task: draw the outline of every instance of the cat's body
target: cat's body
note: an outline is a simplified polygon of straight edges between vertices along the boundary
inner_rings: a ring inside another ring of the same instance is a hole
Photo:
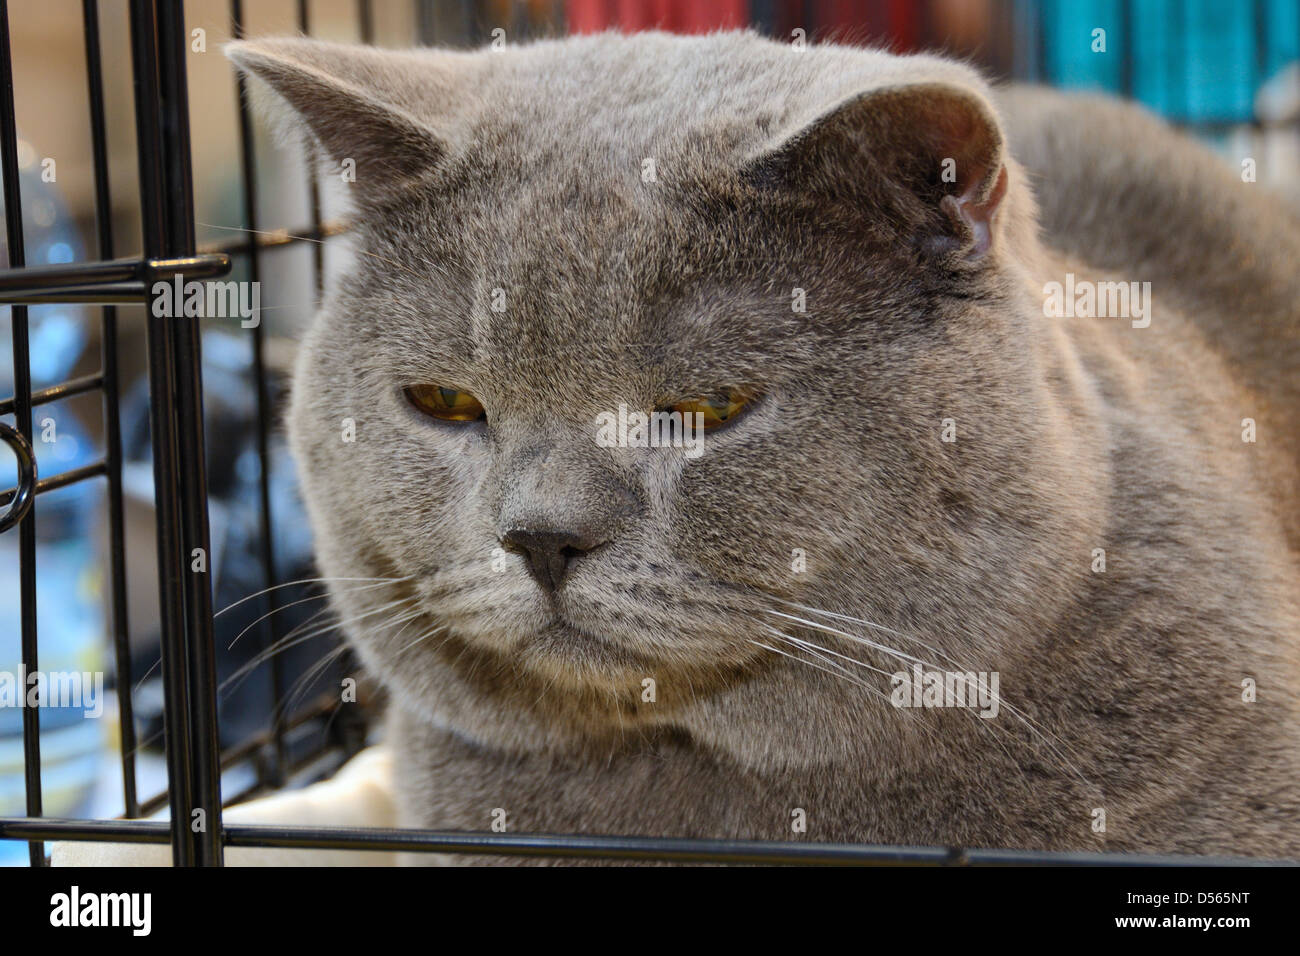
[[[1026,90],[993,94],[958,64],[826,46],[799,52],[743,34],[687,38],[603,36],[480,54],[384,54],[284,40],[238,45],[233,55],[298,110],[332,159],[358,158],[360,270],[340,285],[303,346],[291,425],[326,575],[401,581],[335,586],[334,597],[365,663],[389,687],[403,821],[418,827],[485,829],[502,810],[510,830],[1300,856],[1300,580],[1296,490],[1300,224],[1196,147],[1129,109]],[[693,386],[758,385],[765,397],[689,461],[677,450],[598,447],[592,422],[605,409],[654,407]],[[894,708],[890,677],[918,660],[931,669],[998,673],[1002,708],[991,720],[968,708]],[[1149,320],[1045,317],[1044,285],[1074,281],[1152,282]],[[556,589],[537,583],[508,544],[514,531],[574,528],[589,536]],[[393,392],[414,381],[473,390],[489,417],[468,429],[420,420]],[[1025,171],[1029,165],[1045,212],[1041,244]],[[356,421],[356,442],[339,440],[341,419]],[[1011,129],[1009,156],[993,108]]]

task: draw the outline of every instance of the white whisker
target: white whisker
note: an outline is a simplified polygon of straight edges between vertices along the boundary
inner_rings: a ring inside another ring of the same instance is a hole
[[[245,597],[216,612],[213,616],[214,618],[242,604],[275,590],[298,585],[317,583],[328,583],[333,581],[350,582],[373,582],[396,583],[410,580],[412,576],[405,576],[397,578],[332,578],[326,577],[306,578],[275,585],[261,590]]]
[[[1035,736],[1046,745],[1050,752],[1084,783],[1092,787],[1091,782],[1057,746],[1070,750],[1069,746],[1054,734],[1039,728],[1037,724],[998,694],[992,697]],[[814,629],[837,635],[866,645],[903,660],[908,660],[932,670],[941,670],[933,664],[866,638],[835,628],[823,623],[769,610],[770,613],[796,621]],[[940,658],[945,658],[950,665],[958,671],[965,672],[973,669],[964,667],[947,655],[934,651]],[[814,608],[805,608],[810,611],[841,619],[847,619],[845,615],[839,615]],[[907,636],[879,625],[872,625],[878,629],[906,638]]]
[[[275,614],[297,605],[317,600],[328,599],[329,593],[313,595],[277,607],[259,617],[244,628],[228,645],[228,649],[233,649],[234,645],[250,630],[263,621]],[[383,582],[361,585],[350,588],[344,589],[345,593],[352,593],[386,586],[390,582],[384,581]]]

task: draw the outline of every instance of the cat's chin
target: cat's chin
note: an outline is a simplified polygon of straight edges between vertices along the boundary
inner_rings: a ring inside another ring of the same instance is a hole
[[[611,635],[585,629],[565,618],[557,616],[523,643],[521,647],[522,662],[553,677],[588,685],[622,686],[654,670],[657,663]]]

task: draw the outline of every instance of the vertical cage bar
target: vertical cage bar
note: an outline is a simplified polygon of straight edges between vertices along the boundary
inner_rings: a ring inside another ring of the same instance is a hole
[[[1055,80],[1049,73],[1049,63],[1046,25],[1050,14],[1038,7],[1035,25],[1035,46],[1034,50],[1035,72],[1032,78],[1034,82],[1046,83],[1051,84]]]
[[[283,784],[287,769],[284,724],[281,708],[284,693],[283,656],[273,651],[280,639],[279,592],[274,589],[277,579],[274,557],[270,489],[270,432],[272,415],[265,368],[264,334],[260,321],[253,329],[253,366],[251,372],[255,393],[257,420],[256,438],[259,462],[259,488],[260,556],[264,585],[262,624],[258,631],[262,636],[263,650],[270,655],[270,675],[273,754],[274,759],[271,785],[277,787]],[[250,281],[260,282],[261,265],[258,229],[256,170],[252,123],[248,103],[246,81],[242,73],[237,73],[238,120],[244,220],[249,233],[248,256]],[[231,0],[232,38],[237,39],[244,37],[242,0]]]
[[[374,43],[374,14],[371,0],[358,0],[358,11],[359,33],[361,42],[368,45]]]
[[[197,842],[187,822],[194,802],[189,735],[187,727],[188,695],[185,676],[185,633],[179,500],[177,474],[171,321],[154,315],[151,308],[146,320],[150,392],[150,418],[155,489],[155,513],[159,585],[162,672],[164,684],[164,722],[173,861],[176,866],[192,866],[197,854]],[[161,134],[156,108],[158,99],[156,70],[154,13],[151,0],[132,0],[130,9],[143,241],[145,255],[161,257],[164,244],[162,193],[164,187],[159,152]]]
[[[0,0],[0,167],[3,173],[9,268],[25,266],[25,255],[17,147],[17,133],[7,0]],[[28,705],[26,677],[38,671],[36,577],[35,499],[32,507],[19,524],[20,577],[21,655],[24,678],[19,689]],[[13,305],[11,310],[14,376],[14,413],[19,431],[30,444],[32,437],[32,401],[27,306]],[[30,817],[42,816],[41,766],[38,706],[22,706],[22,715],[26,814]],[[45,861],[43,842],[30,841],[29,848],[31,866],[43,866]]]
[[[419,44],[425,46],[431,46],[435,44],[437,36],[436,17],[437,19],[435,0],[415,0],[416,32]]]
[[[174,863],[179,866],[221,864],[219,799],[213,800],[212,788],[219,786],[216,752],[205,746],[209,734],[215,734],[215,714],[203,709],[210,692],[203,671],[210,665],[212,649],[210,604],[206,573],[191,572],[187,540],[206,548],[206,515],[201,522],[202,542],[188,536],[199,531],[193,526],[194,496],[203,494],[205,482],[193,483],[194,461],[188,462],[182,483],[179,424],[193,428],[194,397],[199,386],[194,365],[178,368],[175,331],[184,320],[155,315],[151,307],[147,321],[159,577],[169,802]],[[171,220],[187,208],[188,195],[179,201],[170,196],[171,189],[189,191],[188,170],[178,170],[174,152],[187,148],[188,125],[178,118],[174,94],[164,103],[161,86],[164,77],[159,54],[159,19],[154,0],[131,0],[130,9],[143,237],[146,255],[158,257],[181,252],[170,248],[186,230]],[[186,449],[202,448],[201,404],[197,434],[186,437]],[[191,822],[195,809],[205,810],[207,826],[197,833]],[[190,631],[206,605],[209,617]],[[174,22],[163,39],[174,46]],[[167,180],[178,173],[184,177],[179,183]]]
[[[312,234],[317,241],[312,243],[314,289],[317,302],[323,290],[324,263],[323,259],[324,247],[321,241],[321,209],[319,184],[317,178],[315,148],[309,146],[308,165],[309,198]],[[308,0],[298,0],[297,7],[298,28],[304,36],[310,36],[310,14]]]
[[[204,554],[202,569],[196,571],[191,560],[183,580],[188,623],[187,668],[190,710],[189,718],[197,807],[205,810],[206,828],[198,834],[198,865],[222,864],[220,761],[210,540],[207,506],[205,424],[202,396],[201,327],[198,321],[177,321],[173,337],[182,521],[187,561],[198,549]],[[195,244],[186,57],[189,46],[181,0],[160,0],[156,8],[162,143],[167,190],[166,233],[167,255],[181,257],[194,256]]]
[[[1127,99],[1133,98],[1134,82],[1134,55],[1133,14],[1131,0],[1121,0],[1119,7],[1120,23],[1120,29],[1122,48],[1120,83],[1120,88],[1123,96]]]
[[[1169,86],[1169,100],[1166,108],[1176,123],[1187,124],[1189,115],[1190,99],[1187,89],[1187,75],[1183,58],[1169,51],[1166,55],[1166,69]],[[1172,38],[1181,38],[1185,36],[1185,12],[1182,4],[1174,3],[1168,9],[1167,33]]]
[[[1266,0],[1252,0],[1252,35],[1253,55],[1251,65],[1253,76],[1250,89],[1255,90],[1268,79],[1268,14]],[[1254,114],[1252,109],[1252,118],[1256,118]]]
[[[458,6],[460,7],[464,33],[464,37],[469,46],[477,46],[480,41],[480,22],[477,11],[476,4],[471,0],[459,0]]]
[[[1039,6],[1030,0],[1014,0],[1012,14],[1016,34],[1015,41],[1015,70],[1012,77],[1021,82],[1042,82],[1043,17]]]
[[[106,470],[108,493],[108,528],[110,559],[111,618],[119,707],[119,729],[125,815],[130,819],[140,815],[135,765],[136,740],[134,718],[126,588],[118,361],[117,308],[111,305],[103,307],[101,322],[101,352]],[[83,0],[83,19],[90,114],[98,257],[108,261],[114,254],[105,108],[97,0]]]

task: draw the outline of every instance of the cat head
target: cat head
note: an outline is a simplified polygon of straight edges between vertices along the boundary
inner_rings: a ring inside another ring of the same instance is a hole
[[[364,659],[400,697],[431,713],[446,668],[501,694],[520,685],[577,700],[619,699],[620,721],[640,715],[650,679],[660,709],[776,671],[794,694],[812,692],[839,661],[796,642],[876,653],[825,627],[836,613],[982,660],[1000,652],[1066,599],[1087,531],[1073,453],[1058,435],[1047,368],[1032,327],[1040,305],[1021,270],[1034,248],[1032,201],[1005,143],[987,88],[971,69],[942,59],[829,46],[798,50],[744,33],[688,38],[654,34],[586,37],[478,52],[385,51],[290,39],[237,42],[226,49],[237,65],[263,81],[260,97],[285,128],[308,133],[333,174],[349,163],[357,266],[337,282],[301,347],[289,424],[325,574],[340,579],[332,594]]]

